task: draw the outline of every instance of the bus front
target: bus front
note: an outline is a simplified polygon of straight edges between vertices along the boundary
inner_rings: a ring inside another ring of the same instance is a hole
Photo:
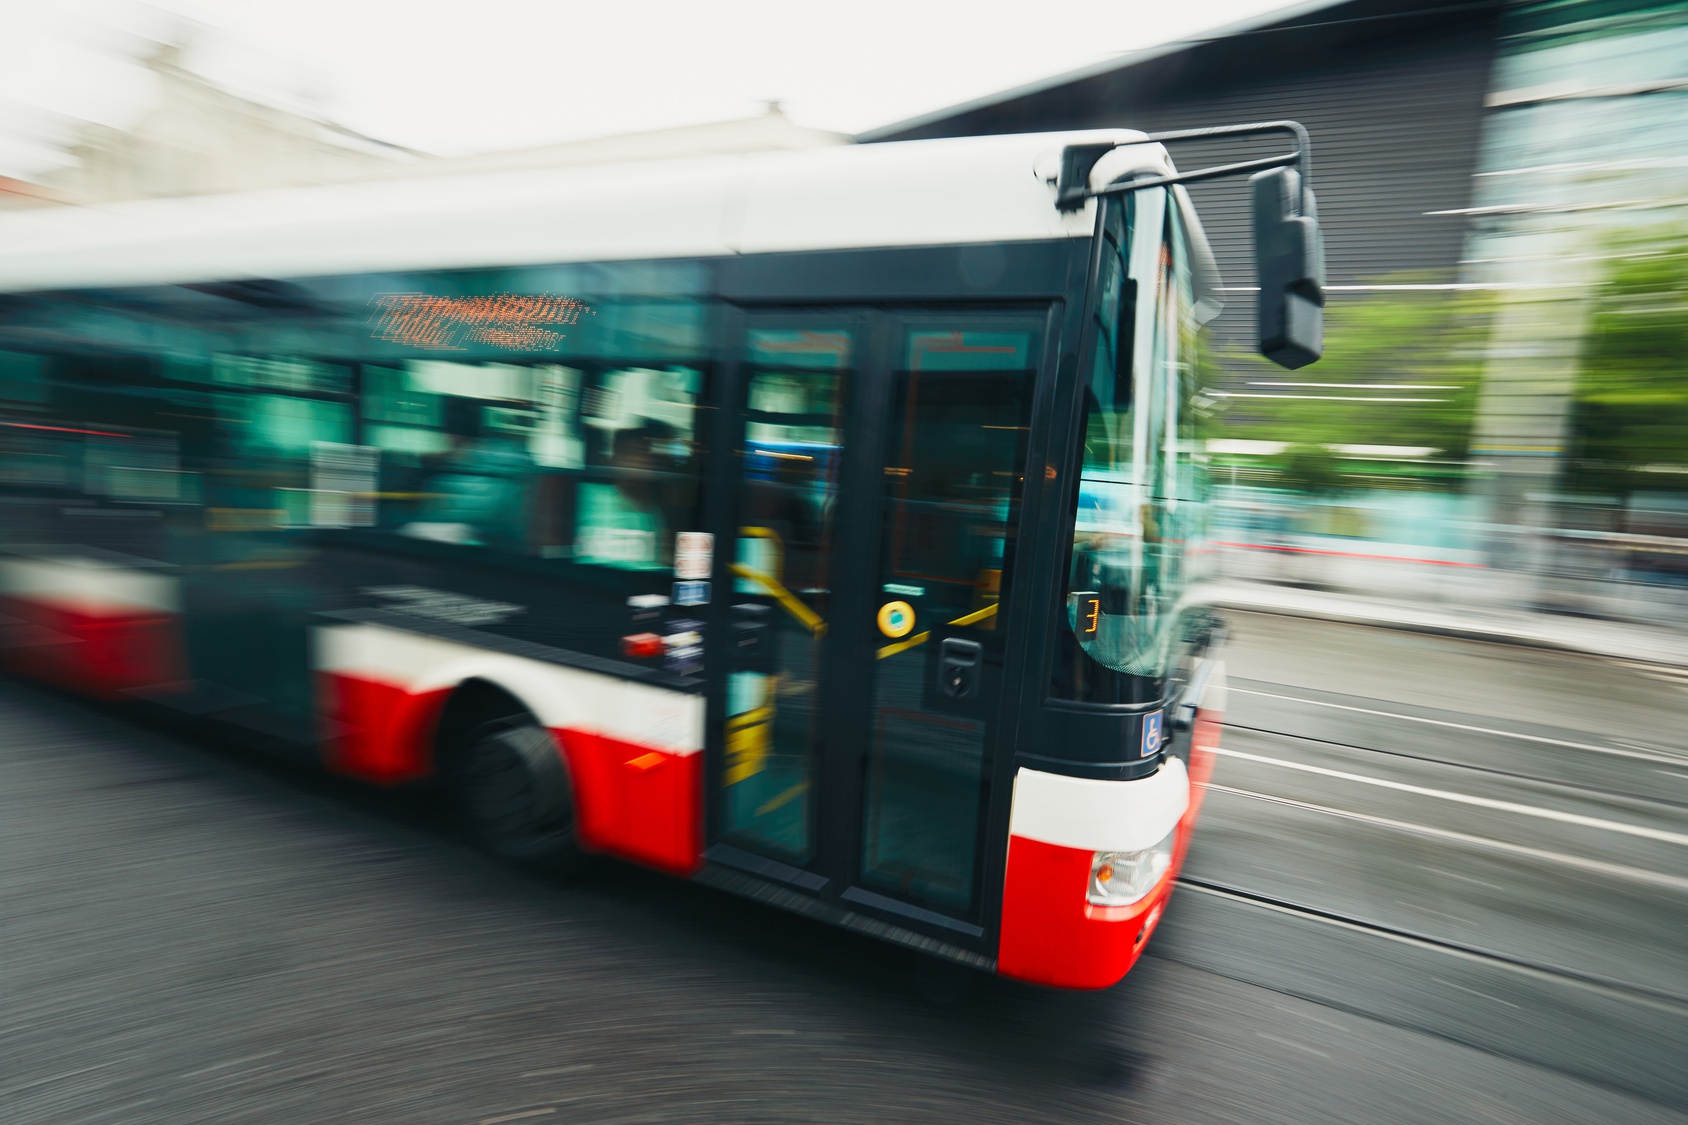
[[[1145,171],[1129,150],[1095,145],[1065,159],[1066,199],[1093,199],[1096,215],[1076,380],[1071,383],[1067,519],[1054,572],[1058,586],[1043,703],[1030,709],[1016,756],[997,968],[1005,976],[1061,987],[1106,988],[1131,969],[1161,917],[1185,854],[1218,741],[1226,694],[1220,622],[1204,607],[1200,591],[1209,511],[1200,427],[1205,374],[1199,333],[1218,309],[1213,261],[1183,182],[1252,171],[1261,352],[1283,367],[1304,367],[1322,352],[1323,261],[1313,199],[1305,185],[1306,135],[1288,122],[1233,130],[1292,132],[1300,144],[1292,156],[1179,174],[1166,167]],[[1166,134],[1150,140],[1179,140],[1192,134]]]

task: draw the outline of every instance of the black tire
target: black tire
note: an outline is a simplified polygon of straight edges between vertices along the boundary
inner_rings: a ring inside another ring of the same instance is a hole
[[[457,763],[455,788],[468,826],[482,848],[499,859],[525,867],[573,871],[583,866],[586,858],[576,839],[573,791],[566,765],[551,734],[527,719],[517,718],[484,723],[471,731]]]

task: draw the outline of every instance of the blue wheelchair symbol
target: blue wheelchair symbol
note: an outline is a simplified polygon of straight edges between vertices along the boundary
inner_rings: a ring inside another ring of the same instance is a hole
[[[1153,756],[1159,752],[1162,746],[1163,712],[1158,711],[1145,717],[1143,729],[1141,756],[1147,757]]]

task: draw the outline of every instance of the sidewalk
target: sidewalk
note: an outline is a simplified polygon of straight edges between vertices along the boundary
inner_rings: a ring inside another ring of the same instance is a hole
[[[1688,669],[1688,630],[1500,608],[1457,607],[1381,599],[1232,579],[1215,583],[1209,600],[1219,608],[1311,618],[1596,655],[1619,660]]]

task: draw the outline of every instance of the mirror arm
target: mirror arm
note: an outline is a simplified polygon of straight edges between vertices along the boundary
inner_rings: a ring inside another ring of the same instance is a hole
[[[1259,159],[1212,167],[1169,176],[1123,181],[1087,192],[1087,197],[1121,194],[1163,186],[1215,179],[1298,164],[1301,154],[1291,153],[1279,156]]]
[[[1148,141],[1159,143],[1224,136],[1255,135],[1282,133],[1292,136],[1296,143],[1295,163],[1304,185],[1311,185],[1310,164],[1310,137],[1305,127],[1298,122],[1286,119],[1269,122],[1168,131],[1149,134]]]
[[[1224,165],[1163,177],[1127,181],[1092,190],[1087,182],[1091,170],[1104,154],[1121,145],[1108,142],[1073,145],[1064,150],[1057,188],[1057,209],[1063,211],[1078,210],[1088,198],[1109,194],[1120,194],[1150,188],[1219,178],[1292,165],[1298,169],[1304,190],[1310,189],[1310,139],[1304,126],[1290,119],[1269,122],[1169,131],[1147,134],[1143,140],[1128,143],[1161,143],[1229,136],[1287,134],[1294,138],[1297,147],[1293,153]]]

